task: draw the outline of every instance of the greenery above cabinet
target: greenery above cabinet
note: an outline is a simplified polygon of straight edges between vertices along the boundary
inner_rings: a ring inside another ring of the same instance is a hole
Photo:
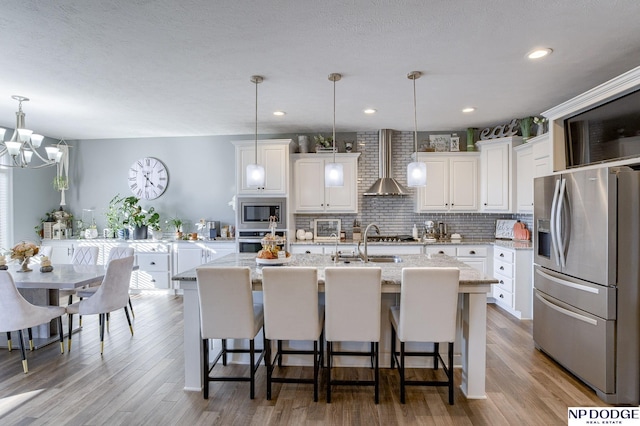
[[[343,165],[344,183],[343,187],[324,187],[324,169],[326,164],[334,161],[334,154],[292,154],[293,164],[293,204],[295,213],[323,213],[327,212],[358,213],[357,177],[358,173],[357,161],[360,153],[340,153],[335,155],[335,161]]]

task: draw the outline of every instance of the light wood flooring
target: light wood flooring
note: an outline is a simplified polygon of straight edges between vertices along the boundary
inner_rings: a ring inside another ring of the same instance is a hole
[[[590,389],[534,348],[531,336],[532,321],[519,321],[492,305],[488,306],[487,369],[487,400],[466,400],[458,388],[455,392],[455,405],[448,406],[446,388],[407,388],[407,405],[399,404],[397,372],[386,369],[381,370],[380,405],[373,404],[373,389],[369,387],[335,387],[332,393],[332,403],[327,405],[323,386],[318,403],[313,403],[311,385],[275,384],[272,402],[265,399],[265,378],[264,365],[259,370],[254,401],[249,399],[248,383],[220,382],[210,384],[210,400],[204,400],[201,393],[183,391],[182,299],[178,296],[144,294],[131,297],[136,314],[134,338],[130,336],[123,311],[112,314],[110,330],[105,339],[105,354],[100,357],[97,316],[84,317],[84,330],[74,334],[72,352],[60,355],[57,343],[28,354],[30,373],[22,373],[19,350],[0,349],[0,425],[7,425],[120,425],[197,425],[292,425],[307,424],[368,425],[419,424],[432,425],[566,425],[568,406],[605,406]],[[289,367],[285,373],[292,376],[311,373],[310,367]],[[221,373],[233,372],[249,367],[228,365]],[[371,373],[366,368],[347,373],[364,376]],[[413,370],[411,374],[431,374],[428,370]],[[460,384],[460,371],[456,369],[456,382]]]

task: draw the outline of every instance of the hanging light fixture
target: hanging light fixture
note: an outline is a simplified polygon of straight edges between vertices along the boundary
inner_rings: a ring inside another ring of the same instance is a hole
[[[409,163],[407,167],[407,185],[410,187],[421,187],[426,186],[426,163],[417,161],[418,150],[417,149],[417,118],[416,95],[415,80],[421,77],[422,73],[418,71],[411,71],[406,77],[413,81],[414,118],[414,152],[416,157],[414,162]]]
[[[336,99],[335,90],[335,83],[341,79],[341,74],[333,73],[328,76],[329,80],[333,82],[333,132],[332,136],[333,144],[333,162],[325,164],[325,187],[342,187],[344,184],[344,175],[343,164],[337,163],[336,160],[336,149],[335,144],[336,140],[335,129],[336,104],[335,99]]]
[[[44,147],[46,154],[46,158],[36,150],[41,147],[44,136],[38,134],[34,134],[33,131],[25,128],[25,115],[22,109],[22,102],[28,102],[29,98],[13,94],[12,99],[17,100],[19,104],[16,114],[16,126],[12,136],[9,140],[3,140],[7,129],[0,128],[0,138],[4,141],[0,151],[0,158],[6,154],[9,157],[7,161],[0,163],[1,166],[17,168],[31,168],[33,169],[47,167],[56,165],[62,158],[63,152],[59,149],[62,142],[66,146],[66,142],[62,141],[56,146],[50,146]],[[38,164],[31,163],[34,154],[39,160]]]
[[[255,106],[255,164],[248,164],[246,170],[246,181],[248,187],[263,188],[265,184],[265,167],[259,164],[258,163],[257,145],[258,125],[258,85],[264,80],[262,76],[255,75],[251,77],[251,82],[255,83],[255,89],[256,93],[255,98],[256,99]]]

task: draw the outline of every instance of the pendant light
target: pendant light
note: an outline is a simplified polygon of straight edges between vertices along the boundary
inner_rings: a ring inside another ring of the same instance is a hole
[[[410,187],[425,187],[427,178],[426,173],[426,163],[417,161],[418,150],[417,149],[417,118],[416,95],[415,80],[421,77],[422,73],[418,71],[412,71],[407,76],[413,83],[414,116],[414,152],[416,157],[414,162],[409,163],[407,167],[407,185]]]
[[[259,164],[258,163],[257,145],[258,125],[258,86],[263,80],[262,76],[255,75],[251,77],[251,81],[255,84],[256,95],[255,96],[256,101],[255,104],[255,164],[248,164],[246,170],[246,182],[248,187],[257,188],[264,188],[265,184],[265,167]]]
[[[325,187],[342,187],[344,184],[344,175],[343,164],[337,163],[336,160],[336,151],[335,142],[336,144],[335,126],[336,106],[335,83],[341,79],[341,74],[337,73],[333,73],[328,76],[329,80],[333,82],[333,132],[332,136],[333,144],[333,163],[329,163],[325,165]]]

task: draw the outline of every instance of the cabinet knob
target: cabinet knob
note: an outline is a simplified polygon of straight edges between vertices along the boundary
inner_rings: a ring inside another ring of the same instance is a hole
[[[504,281],[502,280],[499,281],[500,284],[504,284]]]
[[[501,265],[499,269],[501,270],[504,270],[504,267],[502,266]]]
[[[448,206],[448,203],[445,203],[445,206]]]
[[[469,253],[469,254],[474,255],[477,253],[473,250],[472,249]]]
[[[150,282],[154,283],[157,281],[155,279],[151,279]]]
[[[451,206],[454,206],[454,203],[451,203]]]
[[[150,261],[150,265],[155,265],[156,263],[152,261],[151,263]]]
[[[500,253],[499,256],[500,257],[504,257],[504,253]]]
[[[484,206],[487,206],[487,203],[484,203]]]
[[[306,249],[305,254],[311,254],[311,253],[308,249],[307,251]]]
[[[437,253],[440,254],[444,254],[444,251],[441,250]]]
[[[499,295],[500,298],[504,298],[504,295],[502,294]]]

